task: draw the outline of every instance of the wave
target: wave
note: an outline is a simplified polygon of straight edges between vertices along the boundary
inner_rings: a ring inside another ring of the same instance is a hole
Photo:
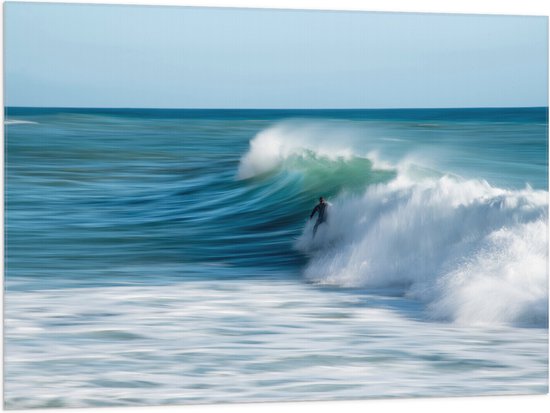
[[[238,175],[240,179],[254,178],[273,171],[301,174],[304,180],[324,177],[340,181],[329,196],[331,203],[328,222],[320,226],[316,236],[312,238],[313,221],[309,221],[293,246],[309,257],[303,273],[311,282],[346,287],[394,289],[407,296],[425,302],[427,318],[467,324],[492,323],[543,326],[548,325],[548,192],[527,187],[520,190],[498,188],[481,179],[468,179],[427,168],[409,158],[404,159],[394,165],[381,161],[375,150],[359,150],[353,134],[334,127],[285,122],[263,131],[252,140],[247,154],[242,157]],[[360,191],[349,191],[351,180],[360,183]],[[386,173],[382,179],[372,179],[375,172]],[[319,195],[326,179],[315,188]],[[335,166],[340,162],[343,166],[339,170]]]

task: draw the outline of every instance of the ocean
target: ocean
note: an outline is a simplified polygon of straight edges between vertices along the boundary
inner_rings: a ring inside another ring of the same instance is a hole
[[[6,408],[108,406],[446,396],[533,394],[548,392],[548,108],[353,110],[195,110],[7,108],[5,112],[5,169],[4,396]],[[328,219],[312,234],[316,218],[308,218],[321,195],[329,202]]]

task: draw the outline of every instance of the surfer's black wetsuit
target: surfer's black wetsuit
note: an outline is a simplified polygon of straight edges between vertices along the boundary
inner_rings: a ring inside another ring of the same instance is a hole
[[[328,206],[327,202],[323,201],[316,205],[312,212],[310,216],[310,220],[315,214],[316,213],[318,213],[318,217],[315,225],[313,231],[313,236],[315,236],[317,230],[319,225],[324,222],[326,221],[326,214],[325,216],[327,206]]]

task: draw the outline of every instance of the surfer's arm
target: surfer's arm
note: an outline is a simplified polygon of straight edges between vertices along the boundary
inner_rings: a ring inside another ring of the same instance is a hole
[[[318,204],[313,210],[310,216],[310,220],[312,218],[319,209],[319,208]]]

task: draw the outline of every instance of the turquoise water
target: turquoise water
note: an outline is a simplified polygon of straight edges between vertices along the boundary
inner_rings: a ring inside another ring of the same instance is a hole
[[[378,397],[539,393],[547,391],[547,313],[548,141],[546,108],[508,109],[322,111],[135,110],[8,108],[6,113],[5,398],[7,407],[82,406],[339,399]],[[309,214],[321,194],[331,203],[328,221],[312,239]]]

